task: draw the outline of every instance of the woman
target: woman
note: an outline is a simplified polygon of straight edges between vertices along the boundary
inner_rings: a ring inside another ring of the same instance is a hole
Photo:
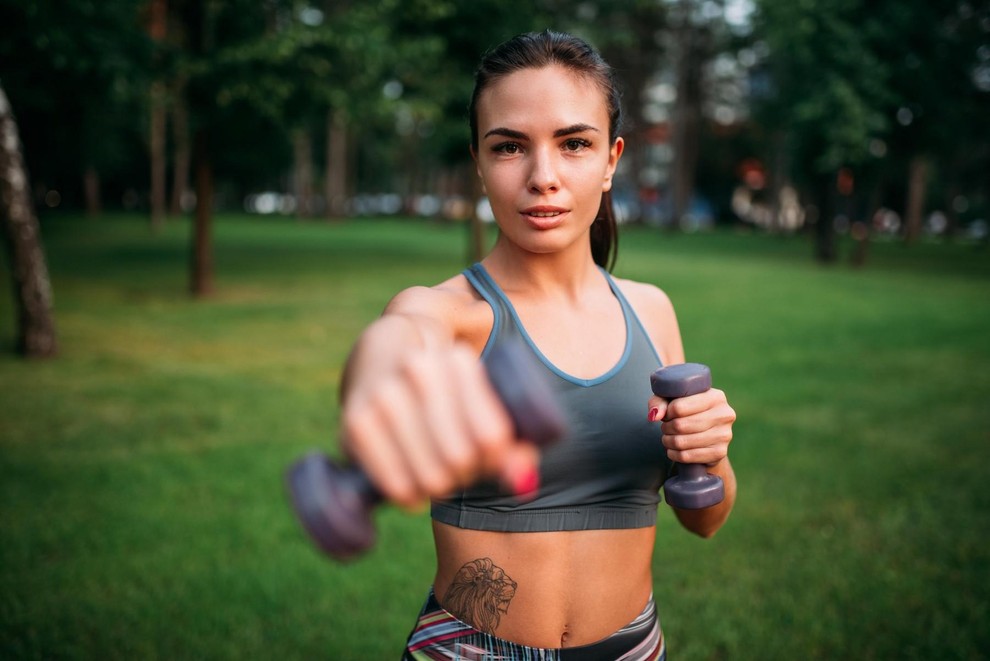
[[[619,95],[610,69],[590,46],[575,37],[549,32],[518,36],[485,55],[471,102],[472,153],[501,233],[483,262],[435,287],[414,287],[399,293],[356,343],[342,384],[346,447],[389,500],[412,509],[430,498],[438,568],[426,604],[407,645],[405,658],[493,658],[663,659],[664,646],[652,594],[651,563],[659,489],[673,462],[704,463],[726,483],[726,500],[705,510],[675,512],[682,526],[707,538],[723,524],[735,499],[735,479],[727,455],[735,414],[719,389],[669,402],[650,394],[648,375],[660,365],[685,362],[675,313],[665,293],[650,285],[612,278],[604,268],[614,256],[615,228],[608,195],[621,152]],[[485,379],[481,362],[492,345],[521,336],[539,359],[569,415],[570,434],[539,457],[533,446],[513,436],[511,422]]]

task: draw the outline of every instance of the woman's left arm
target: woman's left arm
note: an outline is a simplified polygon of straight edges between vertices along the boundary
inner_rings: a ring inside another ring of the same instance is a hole
[[[737,487],[734,473],[728,455],[728,448],[732,438],[732,425],[737,417],[723,391],[713,388],[705,392],[671,401],[654,396],[649,398],[648,409],[651,420],[662,420],[663,443],[670,458],[677,463],[700,463],[708,465],[708,472],[722,477],[725,489],[725,499],[717,505],[699,510],[674,509],[677,518],[685,528],[703,537],[710,537],[724,524],[734,505]],[[623,280],[619,283],[646,328],[663,364],[672,365],[685,362],[684,349],[674,308],[668,296],[661,290],[651,285]]]

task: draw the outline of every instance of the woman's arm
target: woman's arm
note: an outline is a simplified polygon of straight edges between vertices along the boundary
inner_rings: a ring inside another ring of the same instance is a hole
[[[710,537],[723,525],[732,509],[736,498],[736,480],[728,455],[728,448],[732,438],[732,428],[736,415],[722,390],[713,388],[705,392],[671,401],[655,396],[649,398],[648,409],[651,420],[662,420],[663,443],[671,460],[680,463],[703,463],[709,466],[708,472],[721,476],[725,489],[725,498],[720,504],[700,510],[673,509],[679,521],[686,529],[704,537]],[[664,365],[685,363],[683,346],[674,308],[666,294],[652,285],[623,281],[624,289],[637,311],[643,310],[643,321]]]
[[[458,338],[456,322],[457,294],[429,288],[412,288],[401,293],[390,302],[383,314],[361,334],[348,360],[342,383],[342,438],[347,453],[360,464],[386,498],[405,507],[416,507],[428,498],[442,496],[485,475],[499,475],[510,484],[521,484],[536,468],[535,450],[516,441],[509,417],[493,391],[474,350]]]
[[[353,392],[368,387],[367,380],[391,373],[399,367],[407,355],[426,349],[436,349],[453,344],[453,332],[433,301],[438,296],[428,288],[415,287],[403,291],[390,301],[380,317],[362,332],[348,357],[341,383],[341,403],[345,405]]]

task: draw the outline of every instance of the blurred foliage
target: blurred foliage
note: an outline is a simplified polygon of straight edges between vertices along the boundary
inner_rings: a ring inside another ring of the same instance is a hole
[[[869,22],[862,24],[857,14],[867,13],[861,3],[850,0],[821,0],[815,3],[764,1],[760,3],[760,31],[764,35],[773,55],[768,59],[776,92],[767,99],[763,107],[768,116],[780,121],[798,136],[800,160],[808,162],[815,170],[831,172],[844,165],[855,164],[868,157],[868,138],[886,129],[887,125],[881,110],[885,92],[883,82],[887,67],[869,47],[870,32],[878,26]]]
[[[535,0],[531,2],[431,0],[332,1],[278,0],[169,0],[166,38],[155,42],[149,35],[151,0],[0,1],[0,72],[21,126],[29,169],[38,189],[59,188],[64,206],[81,207],[82,172],[98,171],[107,201],[148,189],[147,148],[151,83],[166,82],[170,109],[185,99],[191,111],[191,128],[208,127],[219,184],[232,192],[228,204],[250,190],[286,190],[293,166],[292,135],[303,130],[316,145],[326,141],[329,113],[347,125],[351,192],[389,191],[416,176],[419,188],[435,183],[438,171],[468,168],[466,107],[477,59],[486,49],[521,31],[551,28],[574,32],[594,42],[615,66],[625,91],[628,138],[625,178],[634,196],[642,184],[639,174],[662,146],[645,133],[664,121],[645,113],[658,84],[680,71],[697,71],[704,98],[690,110],[704,116],[698,139],[698,187],[726,213],[728,195],[739,182],[738,164],[751,156],[765,163],[770,177],[795,183],[809,197],[821,194],[817,182],[847,168],[855,173],[858,196],[894,207],[903,204],[907,161],[921,154],[932,162],[931,185],[941,206],[954,194],[968,193],[972,209],[985,213],[989,198],[985,174],[990,166],[990,8],[967,0],[935,0],[922,4],[880,0],[754,0],[752,17],[727,19],[740,4],[726,0]],[[730,122],[717,119],[711,107],[729,91],[741,109]],[[678,61],[690,39],[700,39],[695,69],[679,69]],[[326,168],[324,149],[313,149],[314,168]]]
[[[78,179],[86,167],[95,167],[109,176],[134,177],[128,168],[141,144],[141,124],[133,120],[142,117],[150,80],[151,44],[140,28],[140,13],[144,3],[139,0],[81,0],[77,2],[59,2],[55,0],[34,0],[30,2],[0,0],[0,73],[17,116],[31,174],[50,185],[71,177]]]
[[[758,105],[760,123],[786,133],[794,150],[791,158],[796,174],[833,173],[841,167],[854,166],[877,179],[878,172],[902,169],[904,159],[920,153],[935,157],[943,167],[987,190],[974,176],[985,175],[990,155],[990,124],[985,120],[990,107],[990,84],[976,79],[990,74],[990,6],[957,0],[935,0],[921,4],[882,0],[867,3],[860,0],[757,0],[755,33],[769,48],[763,66],[770,82],[768,91]]]

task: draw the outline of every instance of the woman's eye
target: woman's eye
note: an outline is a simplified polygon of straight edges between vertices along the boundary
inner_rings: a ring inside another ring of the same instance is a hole
[[[493,151],[497,153],[508,154],[512,155],[520,152],[520,146],[516,143],[510,143],[501,143],[493,147]]]
[[[568,151],[580,151],[580,150],[590,146],[590,143],[586,140],[576,138],[572,138],[567,140],[564,144],[564,148]]]

